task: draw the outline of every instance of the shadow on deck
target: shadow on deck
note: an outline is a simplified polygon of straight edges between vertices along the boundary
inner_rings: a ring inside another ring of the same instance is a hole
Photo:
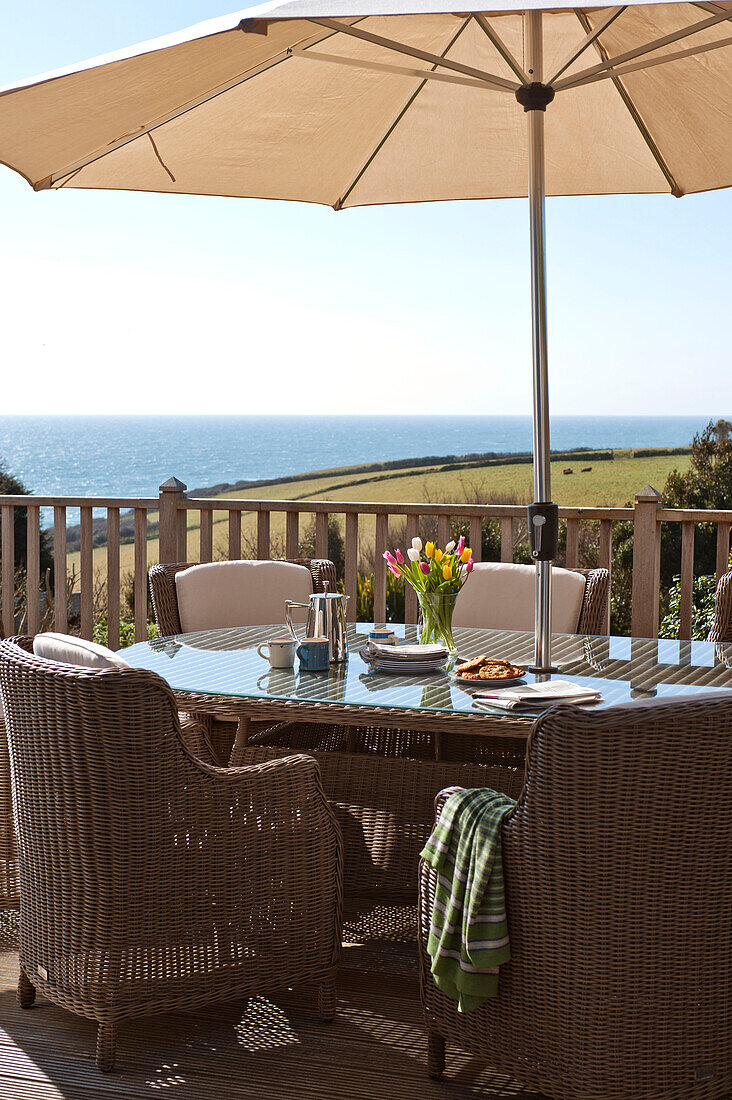
[[[390,974],[355,968],[354,952],[362,966],[361,951],[347,951],[339,985],[338,1016],[331,1026],[318,1021],[309,998],[303,992],[218,1006],[194,1014],[158,1016],[126,1023],[120,1027],[117,1071],[101,1076],[94,1063],[95,1025],[49,1004],[40,997],[34,1009],[25,1012],[16,1004],[17,956],[13,924],[0,916],[0,1096],[5,1100],[93,1100],[97,1097],[128,1099],[161,1095],[184,1098],[234,1100],[402,1100],[542,1100],[483,1067],[477,1059],[458,1051],[448,1052],[447,1072],[441,1083],[431,1082],[426,1075],[426,1042],[421,1026],[417,982],[408,967],[399,967]]]

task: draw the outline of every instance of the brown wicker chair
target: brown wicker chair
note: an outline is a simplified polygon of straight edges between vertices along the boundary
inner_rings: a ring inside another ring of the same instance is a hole
[[[715,596],[715,610],[713,623],[707,640],[711,642],[724,643],[732,643],[732,570],[722,575],[717,585]]]
[[[420,864],[420,955],[423,1008],[429,1036],[429,1073],[438,1078],[444,1067],[445,1041],[480,1055],[526,1087],[561,1100],[709,1100],[732,1095],[732,936],[729,931],[732,890],[732,708],[728,697],[714,695],[703,701],[654,701],[587,713],[578,708],[557,708],[536,722],[529,743],[525,789],[516,807],[504,821],[502,845],[512,962],[501,968],[498,998],[464,1015],[432,982],[426,945],[435,887],[434,871]],[[438,798],[438,812],[448,792]]]
[[[174,697],[159,676],[142,670],[83,670],[34,657],[26,640],[0,641],[0,685],[5,703],[21,853],[20,976],[18,995],[21,1006],[30,1008],[37,988],[54,1003],[98,1022],[97,1065],[106,1072],[114,1066],[117,1025],[126,1018],[193,1009],[205,1004],[310,982],[319,988],[319,1015],[330,1020],[335,1012],[334,976],[340,948],[343,840],[324,794],[316,763],[308,757],[293,757],[252,767],[220,770],[193,758],[183,742]]]
[[[175,563],[171,564],[157,564],[151,567],[148,574],[150,594],[159,634],[164,637],[182,633],[182,629],[175,580],[176,573],[190,568],[197,563]],[[205,727],[218,759],[222,763],[228,762],[235,736],[235,720],[221,715],[214,719],[207,714],[193,712],[193,716]],[[286,561],[308,568],[312,576],[314,593],[324,591],[326,587],[335,592],[337,583],[334,563],[327,559],[292,558]],[[340,746],[344,736],[341,727],[322,726],[308,731],[306,736],[304,726],[300,734],[305,743],[326,749]],[[255,723],[251,724],[250,739],[256,740],[262,737],[275,736],[286,729],[288,723]],[[275,608],[272,617],[281,615],[283,608]],[[280,739],[288,740],[285,732]]]
[[[164,637],[182,633],[180,616],[176,592],[175,577],[178,572],[191,568],[198,563],[176,563],[172,564],[157,564],[151,567],[148,574],[151,599],[159,634]],[[331,591],[336,591],[336,575],[334,563],[327,559],[317,559],[296,558],[286,559],[289,563],[304,566],[310,570],[313,580],[313,592],[324,591],[326,584]],[[283,608],[276,608],[277,615],[281,616]]]

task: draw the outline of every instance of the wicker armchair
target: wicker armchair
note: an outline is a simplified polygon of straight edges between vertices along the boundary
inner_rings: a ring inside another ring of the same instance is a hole
[[[117,1025],[126,1018],[193,1009],[210,1002],[237,999],[256,992],[312,983],[319,988],[319,1015],[330,1020],[335,1012],[334,976],[339,954],[342,886],[342,840],[335,818],[324,796],[316,762],[307,757],[294,757],[251,767],[221,770],[193,758],[182,740],[174,696],[158,676],[142,670],[84,670],[43,660],[27,652],[28,642],[0,641],[0,685],[5,703],[21,853],[20,1005],[30,1009],[38,988],[50,1001],[98,1022],[97,1065],[106,1072],[114,1067]]]
[[[177,573],[190,568],[197,563],[175,563],[171,564],[157,564],[151,567],[148,574],[150,594],[159,634],[164,637],[182,633],[182,628],[175,579]],[[218,759],[222,764],[228,762],[235,737],[235,719],[222,714],[213,718],[208,714],[192,711],[193,717],[205,727],[208,738],[213,746]],[[326,587],[332,591],[336,590],[336,575],[334,563],[327,559],[287,558],[288,563],[306,567],[311,573],[314,593],[324,591]],[[322,726],[310,730],[305,738],[305,744],[328,748],[339,745],[344,737],[341,727]],[[285,732],[288,723],[259,723],[253,722],[249,733],[252,740],[274,736],[283,731],[279,739],[287,740]],[[272,608],[272,619],[279,618],[283,611],[282,607]]]
[[[707,640],[711,642],[726,643],[732,643],[732,570],[722,575],[717,585],[715,596],[715,609],[713,623]]]
[[[536,722],[529,742],[526,785],[515,810],[504,820],[502,849],[512,961],[501,969],[498,998],[464,1015],[432,982],[426,942],[434,895],[434,872],[423,863],[420,869],[420,952],[422,999],[429,1040],[429,1073],[438,1078],[444,1068],[445,1041],[482,1056],[526,1087],[561,1100],[719,1100],[732,1094],[732,938],[730,934],[730,898],[732,894],[732,707],[722,694],[691,701],[654,701],[587,713],[578,708],[555,708]]]
[[[197,563],[176,563],[172,564],[155,564],[149,571],[149,581],[150,593],[158,631],[163,638],[182,633],[181,623],[175,584],[175,576],[179,572],[193,567]],[[291,564],[303,566],[309,569],[312,575],[314,592],[324,591],[326,584],[331,591],[336,590],[336,576],[334,563],[327,559],[316,559],[297,558],[286,560]],[[283,609],[279,606],[276,610],[277,619],[281,617]]]

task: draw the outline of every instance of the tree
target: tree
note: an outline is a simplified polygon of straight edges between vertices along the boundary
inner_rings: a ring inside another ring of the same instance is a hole
[[[690,468],[684,473],[674,469],[668,477],[662,494],[664,507],[703,510],[727,510],[732,500],[732,439],[720,437],[717,425],[710,421],[701,434],[695,436],[692,443]],[[613,566],[611,631],[618,634],[629,634],[631,622],[633,534],[633,523],[623,522],[615,526],[613,533]],[[661,545],[661,613],[672,621],[675,601],[675,584],[680,573],[682,528],[680,523],[662,524]],[[695,525],[694,578],[714,576],[716,572],[717,532],[715,523],[703,523]],[[699,593],[699,614],[703,612],[703,595],[707,588],[696,584],[694,590]]]
[[[718,444],[729,442],[730,433],[732,433],[732,423],[725,419],[720,419],[714,424],[713,431]]]
[[[23,506],[14,508],[14,535],[15,569],[24,575],[27,569],[27,558],[28,554],[27,539],[27,509]],[[0,463],[0,495],[25,496],[31,496],[31,491],[26,488],[21,481],[9,474]],[[40,538],[40,556],[41,578],[45,575],[45,571],[53,567],[52,541],[49,532],[42,530]],[[0,557],[2,551],[0,546]]]

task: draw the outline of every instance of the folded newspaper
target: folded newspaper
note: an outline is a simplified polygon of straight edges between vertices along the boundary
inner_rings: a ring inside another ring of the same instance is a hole
[[[590,704],[602,701],[602,694],[593,688],[563,680],[554,680],[541,683],[526,684],[477,693],[473,696],[475,704],[511,710],[526,708],[530,709],[557,704]]]

